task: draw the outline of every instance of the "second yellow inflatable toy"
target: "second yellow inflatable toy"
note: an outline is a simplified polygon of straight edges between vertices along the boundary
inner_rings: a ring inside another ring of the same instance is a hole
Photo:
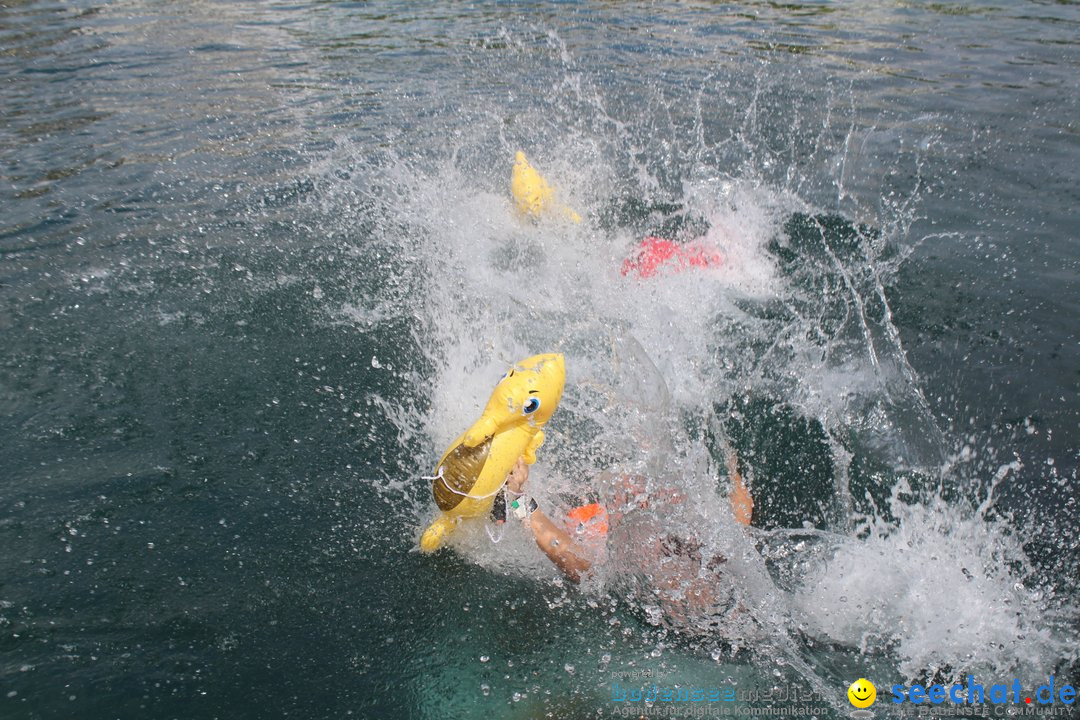
[[[454,441],[439,462],[432,480],[432,492],[441,513],[422,535],[419,547],[428,554],[438,549],[463,518],[483,517],[489,514],[496,495],[502,488],[509,473],[520,457],[530,464],[535,463],[537,450],[544,440],[543,427],[557,408],[565,383],[565,362],[562,354],[544,354],[530,357],[513,365],[496,386],[479,420]]]
[[[511,176],[511,193],[518,211],[524,215],[534,218],[538,218],[552,210],[557,210],[574,223],[581,223],[581,216],[571,209],[556,202],[554,189],[545,179],[529,162],[523,152],[518,151],[515,156],[515,161]]]

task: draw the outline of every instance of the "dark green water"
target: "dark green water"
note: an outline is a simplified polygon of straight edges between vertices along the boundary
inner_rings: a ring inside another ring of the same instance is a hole
[[[878,685],[877,717],[889,717],[887,685],[937,676],[1077,680],[1080,403],[1080,133],[1080,11],[1073,3],[651,4],[62,3],[0,1],[0,717],[608,717],[619,710],[611,689],[615,671],[653,669],[673,684],[734,687],[750,693],[737,707],[775,707],[760,694],[785,684],[836,694],[864,674]],[[533,480],[560,489],[616,461],[715,469],[720,435],[736,446],[759,495],[757,546],[770,573],[747,597],[784,598],[782,610],[762,600],[756,649],[641,621],[641,604],[609,586],[568,589],[510,537],[505,562],[481,541],[431,558],[415,552],[417,534],[434,507],[421,476],[480,406],[505,361],[555,348],[568,354],[568,391]],[[672,218],[611,215],[609,208],[676,203],[708,222],[731,261],[722,271],[632,285],[614,271],[638,236]],[[507,202],[510,162],[524,149],[587,218],[581,226],[520,223]],[[660,384],[668,400],[658,422],[639,391]],[[629,420],[589,394],[608,382]],[[642,430],[651,450],[625,449],[626,428]],[[782,533],[808,522],[807,538]]]

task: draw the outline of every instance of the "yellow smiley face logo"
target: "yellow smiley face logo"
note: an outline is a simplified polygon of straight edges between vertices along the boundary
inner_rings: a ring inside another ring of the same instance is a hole
[[[857,708],[866,708],[873,704],[876,698],[876,689],[874,685],[864,678],[860,678],[849,687],[848,692],[848,697],[851,704]]]

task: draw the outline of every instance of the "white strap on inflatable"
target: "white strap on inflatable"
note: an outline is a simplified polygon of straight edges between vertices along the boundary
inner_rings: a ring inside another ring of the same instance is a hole
[[[421,479],[430,480],[440,480],[446,489],[453,493],[463,497],[479,500],[486,499],[492,497],[502,490],[506,483],[506,478],[493,492],[483,495],[473,495],[467,492],[462,492],[450,486],[444,476],[445,466],[440,466],[436,475],[432,476],[421,476]]]

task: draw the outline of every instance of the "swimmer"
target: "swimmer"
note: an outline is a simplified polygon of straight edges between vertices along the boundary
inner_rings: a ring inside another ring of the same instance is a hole
[[[534,500],[524,498],[529,474],[528,465],[520,459],[509,474],[506,485],[507,495],[513,505],[522,503],[528,506],[522,510],[524,524],[531,531],[538,546],[558,569],[571,581],[578,582],[592,567],[597,553],[592,552],[540,509]],[[637,560],[654,560],[662,570],[651,575],[661,589],[698,595],[700,601],[708,601],[712,590],[707,587],[697,587],[694,578],[708,578],[708,573],[702,573],[701,543],[694,538],[681,538],[672,533],[656,534],[650,557]],[[614,533],[627,523],[627,517],[635,510],[648,510],[650,500],[678,504],[686,499],[677,489],[669,488],[651,495],[646,495],[644,478],[631,476],[622,478],[616,491],[611,513],[597,503],[574,508],[568,518],[593,531],[591,536],[607,538],[610,521]],[[733,483],[729,499],[736,522],[744,526],[750,526],[754,506],[753,499],[738,469],[737,457],[730,451],[727,458],[727,472]],[[705,562],[706,570],[716,570],[727,561],[717,554]],[[682,560],[682,564],[670,562],[672,558]]]

